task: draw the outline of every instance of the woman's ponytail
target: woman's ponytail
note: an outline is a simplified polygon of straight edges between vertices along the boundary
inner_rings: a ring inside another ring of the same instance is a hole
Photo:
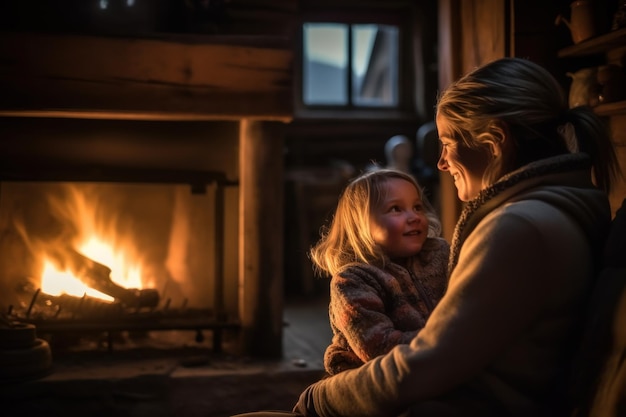
[[[580,106],[568,110],[566,120],[574,126],[575,131],[575,135],[578,141],[579,151],[587,154],[591,157],[592,163],[592,171],[595,182],[598,187],[608,193],[609,193],[617,180],[622,175],[612,142],[608,127],[599,116],[595,114],[591,108],[584,106]]]

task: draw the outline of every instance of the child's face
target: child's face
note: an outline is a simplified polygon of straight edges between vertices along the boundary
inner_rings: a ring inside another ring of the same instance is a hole
[[[372,207],[370,219],[370,230],[375,241],[393,261],[415,255],[421,250],[428,233],[428,220],[418,192],[412,183],[400,178],[390,178],[386,184],[386,196],[376,207]]]

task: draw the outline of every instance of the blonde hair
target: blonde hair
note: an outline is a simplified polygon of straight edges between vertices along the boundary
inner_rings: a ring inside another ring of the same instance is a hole
[[[335,275],[349,265],[355,263],[364,263],[385,266],[386,256],[381,249],[374,241],[370,229],[370,220],[371,208],[385,197],[386,190],[385,185],[392,178],[402,179],[414,185],[422,202],[429,223],[428,237],[440,237],[442,228],[440,220],[421,187],[413,176],[398,170],[381,168],[369,171],[352,180],[344,189],[339,198],[337,206],[329,227],[321,228],[321,239],[310,249],[310,257],[318,275]]]
[[[491,148],[501,149],[505,130],[513,140],[512,151],[503,153],[504,157],[493,158],[483,178],[484,185],[489,185],[505,174],[531,162],[549,157],[578,151],[586,153],[591,157],[594,177],[599,188],[609,192],[620,171],[607,127],[599,117],[587,105],[570,109],[564,91],[554,77],[544,68],[526,59],[518,58],[502,58],[480,67],[469,73],[454,83],[438,97],[437,114],[445,118],[453,130],[454,139],[464,146],[489,152]]]

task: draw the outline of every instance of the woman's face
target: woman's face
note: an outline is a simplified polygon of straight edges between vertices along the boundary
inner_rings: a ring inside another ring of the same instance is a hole
[[[417,190],[411,182],[398,178],[389,178],[385,184],[385,196],[376,206],[371,208],[370,219],[370,229],[374,240],[392,260],[398,260],[412,256],[420,252],[428,234],[428,221],[425,210]]]
[[[491,157],[485,150],[473,149],[464,146],[453,138],[452,130],[446,118],[437,114],[436,122],[442,150],[440,156],[437,166],[442,171],[448,171],[453,177],[460,201],[469,201],[476,197],[483,187],[483,183],[482,179]]]

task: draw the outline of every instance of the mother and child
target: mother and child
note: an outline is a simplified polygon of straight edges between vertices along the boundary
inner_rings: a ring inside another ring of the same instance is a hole
[[[342,416],[507,417],[560,417],[573,415],[568,386],[585,308],[612,217],[608,197],[612,185],[621,173],[605,124],[587,107],[570,108],[559,82],[543,67],[523,58],[501,58],[467,73],[439,95],[436,107],[436,122],[441,149],[437,168],[452,175],[459,199],[465,203],[454,231],[446,269],[440,258],[448,249],[438,236],[436,218],[429,217],[429,206],[419,188],[412,180],[392,173],[368,174],[349,185],[326,237],[311,251],[315,265],[332,275],[330,317],[335,337],[324,358],[329,375],[304,390],[290,413],[262,411],[243,414],[256,417],[279,415],[318,417]],[[360,318],[366,325],[362,331],[356,331]]]

